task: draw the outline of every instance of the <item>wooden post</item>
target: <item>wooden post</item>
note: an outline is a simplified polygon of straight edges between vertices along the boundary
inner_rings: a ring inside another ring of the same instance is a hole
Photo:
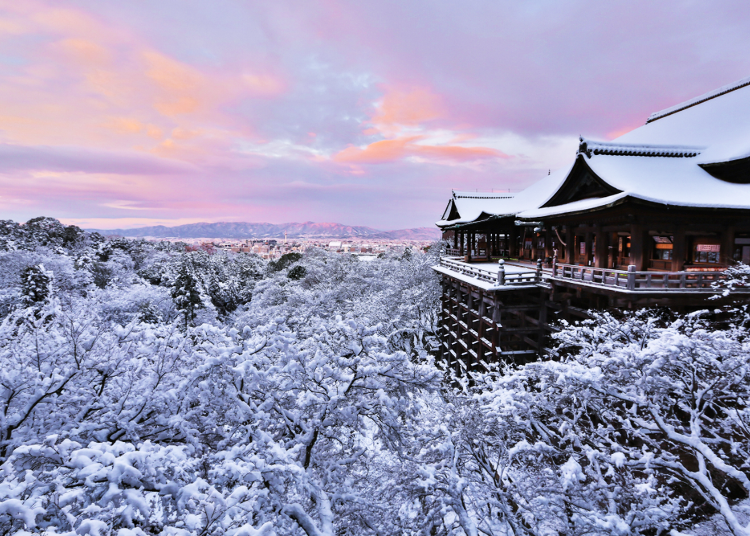
[[[635,265],[637,271],[645,271],[647,268],[648,260],[645,251],[645,232],[643,226],[636,224],[631,224],[631,239],[630,264]]]
[[[477,308],[478,322],[476,331],[477,333],[477,342],[476,357],[478,363],[484,358],[484,346],[481,339],[485,336],[484,329],[485,306],[484,299],[484,293],[482,289],[479,289],[479,304]]]
[[[735,230],[734,226],[727,226],[722,234],[722,238],[720,256],[720,262],[727,265],[730,265],[734,263],[733,255],[734,251]]]
[[[552,233],[548,226],[544,231],[544,257],[552,257]]]
[[[679,226],[675,231],[673,235],[673,244],[672,257],[671,270],[677,272],[683,270],[686,256],[686,239],[684,226]]]
[[[459,234],[459,252],[460,256],[464,257],[464,243],[465,233],[461,231],[457,231]]]
[[[517,238],[516,227],[512,226],[508,231],[507,237],[508,247],[508,253],[509,257],[514,258],[518,258],[517,249]]]
[[[592,236],[593,236],[591,232],[587,230],[584,235],[585,245],[585,250],[584,265],[588,266],[592,265],[593,249],[593,240]]]
[[[552,277],[556,277],[557,275],[557,261],[556,248],[555,250],[555,254],[553,255],[552,262]]]
[[[472,258],[473,250],[474,235],[473,231],[468,231],[467,234],[467,256],[466,258],[467,262],[471,262]]]
[[[634,290],[635,288],[636,266],[632,264],[631,263],[628,267],[627,289],[630,290]]]
[[[575,235],[573,229],[571,225],[566,225],[566,262],[572,265],[576,264],[575,261]]]
[[[537,258],[536,269],[535,281],[538,285],[541,281],[542,271],[542,260]]]
[[[498,261],[499,266],[498,273],[497,279],[498,277],[498,286],[504,286],[505,284],[505,264],[503,258]]]
[[[608,234],[604,232],[601,225],[597,224],[596,229],[596,249],[595,253],[596,261],[595,266],[598,268],[608,268],[608,239],[607,241]]]
[[[453,249],[458,249],[458,231],[456,230],[454,230],[453,243]]]

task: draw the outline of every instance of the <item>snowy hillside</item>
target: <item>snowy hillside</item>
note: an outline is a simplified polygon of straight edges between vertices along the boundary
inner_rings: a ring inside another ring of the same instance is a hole
[[[750,342],[746,309],[673,317],[666,311],[595,315],[582,325],[560,325],[548,360],[455,376],[440,361],[437,340],[440,285],[431,267],[439,252],[405,252],[368,261],[315,249],[268,262],[246,253],[190,251],[174,243],[103,239],[45,217],[21,225],[0,223],[0,534],[239,536],[432,535],[575,535],[686,534],[698,523],[715,533],[748,535],[742,501],[750,492]],[[735,284],[747,284],[747,272],[736,271]]]

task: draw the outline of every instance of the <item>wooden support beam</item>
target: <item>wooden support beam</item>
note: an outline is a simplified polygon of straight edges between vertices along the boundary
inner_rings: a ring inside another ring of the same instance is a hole
[[[604,232],[600,225],[596,225],[596,232],[595,234],[596,238],[595,263],[595,267],[600,268],[607,268],[608,256],[608,234]]]
[[[567,225],[566,228],[566,244],[565,248],[566,252],[566,263],[571,264],[576,264],[575,238],[575,234],[571,226]]]
[[[636,224],[631,224],[631,237],[630,264],[637,266],[636,267],[636,271],[645,271],[647,268],[648,261],[646,257],[646,232],[642,225]]]
[[[673,245],[671,271],[682,271],[687,257],[687,241],[685,233],[685,226],[678,226],[675,230],[673,236]]]
[[[734,263],[733,255],[734,251],[735,231],[734,226],[727,226],[722,234],[722,240],[720,248],[720,262],[727,265],[730,265]]]

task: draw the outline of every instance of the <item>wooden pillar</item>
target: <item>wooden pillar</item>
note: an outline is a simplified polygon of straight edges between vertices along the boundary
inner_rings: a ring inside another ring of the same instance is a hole
[[[645,271],[648,267],[648,260],[646,254],[646,232],[642,225],[636,224],[631,224],[631,239],[630,260],[630,264],[635,266],[635,271]]]
[[[571,225],[566,225],[566,263],[571,264],[575,264],[575,234],[573,229]]]
[[[584,236],[585,244],[585,248],[584,265],[588,266],[588,265],[592,264],[593,250],[593,236],[591,232],[587,230]]]
[[[493,350],[496,361],[499,359],[499,352],[501,352],[501,340],[499,332],[502,325],[501,307],[502,303],[498,298],[498,293],[495,291],[493,299],[492,326],[493,327],[492,338],[494,348]]]
[[[460,256],[464,256],[464,243],[465,233],[461,231],[456,231],[458,232],[460,237],[459,240],[459,247],[460,251],[459,252]]]
[[[474,235],[473,231],[468,231],[467,234],[467,256],[466,258],[469,263],[472,259],[473,249],[473,241]]]
[[[674,231],[673,238],[673,243],[672,258],[671,271],[682,271],[685,263],[687,250],[687,244],[684,226],[680,226]]]
[[[548,226],[545,230],[545,244],[544,257],[553,257],[552,244],[552,234]]]
[[[477,361],[481,361],[484,356],[484,346],[481,339],[485,337],[485,323],[484,318],[486,315],[486,307],[484,299],[484,292],[480,288],[479,293],[479,304],[477,308],[478,321],[476,330],[477,332],[477,343],[476,347]]]
[[[735,231],[734,226],[727,226],[722,234],[722,238],[720,256],[720,263],[730,265],[734,263],[733,255],[734,251]]]
[[[596,258],[596,262],[595,266],[598,268],[608,268],[608,239],[607,233],[604,232],[601,225],[597,224],[596,227],[596,249],[595,254]]]
[[[458,249],[458,231],[456,230],[454,230],[453,243],[453,249]]]
[[[513,226],[507,230],[507,236],[508,256],[514,258],[518,257],[517,248],[517,237],[516,228],[517,227]]]

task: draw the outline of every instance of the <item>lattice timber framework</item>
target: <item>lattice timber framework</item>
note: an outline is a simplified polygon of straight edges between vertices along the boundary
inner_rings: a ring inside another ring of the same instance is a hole
[[[545,346],[545,340],[550,330],[547,321],[547,290],[538,287],[503,290],[484,290],[454,278],[443,276],[440,324],[441,352],[443,360],[459,373],[469,370],[484,370],[491,362],[514,362],[520,364],[535,359]]]

